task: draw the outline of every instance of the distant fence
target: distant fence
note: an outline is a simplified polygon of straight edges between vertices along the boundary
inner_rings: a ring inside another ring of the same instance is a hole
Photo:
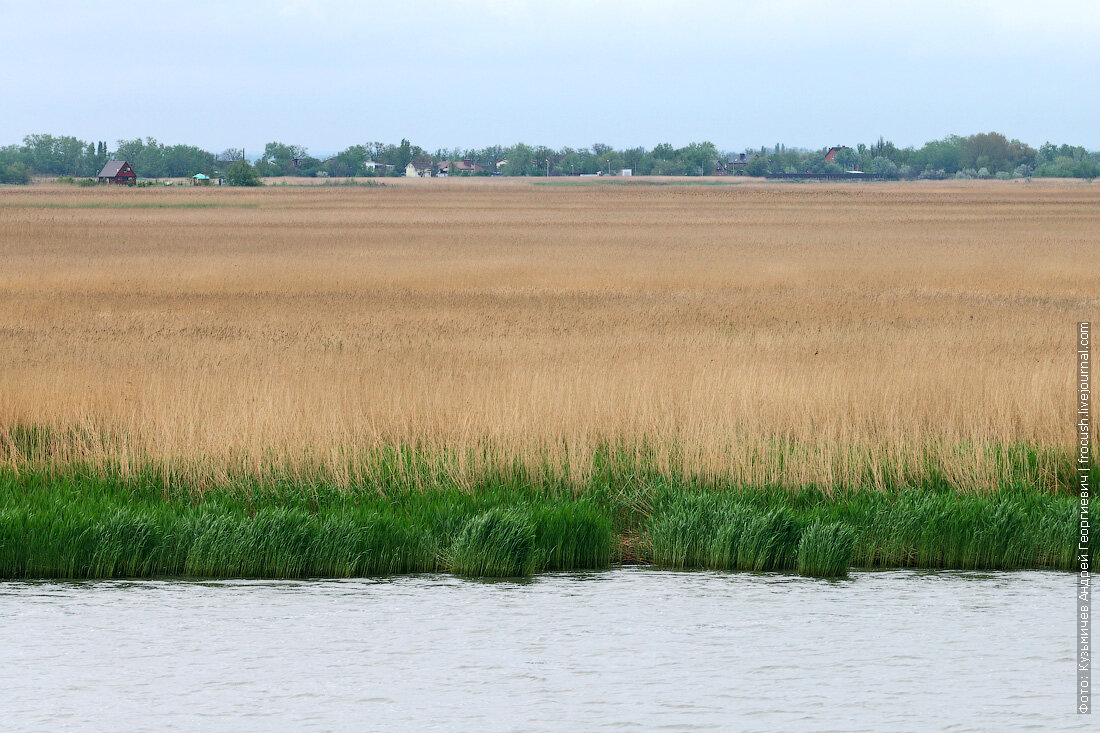
[[[884,180],[888,177],[882,174],[858,173],[845,172],[843,173],[770,173],[765,176],[768,179],[806,179],[829,180]]]

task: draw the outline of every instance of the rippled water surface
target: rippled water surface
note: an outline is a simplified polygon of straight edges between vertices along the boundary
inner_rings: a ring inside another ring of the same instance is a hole
[[[5,729],[188,730],[584,730],[616,728],[676,730],[1051,729],[1083,727],[1072,713],[1074,686],[1073,575],[1052,573],[863,572],[843,581],[820,581],[780,576],[624,569],[599,573],[545,575],[528,582],[481,582],[440,575],[349,581],[133,581],[0,583],[0,691]]]

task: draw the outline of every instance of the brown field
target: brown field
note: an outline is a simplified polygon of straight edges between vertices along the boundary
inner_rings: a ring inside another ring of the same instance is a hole
[[[987,489],[1015,469],[999,449],[1009,444],[1065,458],[1073,444],[1075,322],[1100,319],[1100,185],[1005,183],[678,186],[626,185],[540,186],[517,181],[451,182],[378,188],[152,189],[0,188],[0,466],[87,461],[126,467],[151,462],[219,475],[304,465],[346,482],[380,446],[409,445],[452,457],[456,481],[483,461],[549,462],[585,476],[597,445],[611,443],[655,461],[659,467],[761,484],[885,485],[941,472],[960,489]],[[1035,484],[1051,484],[1053,474],[1042,461],[1031,468]]]

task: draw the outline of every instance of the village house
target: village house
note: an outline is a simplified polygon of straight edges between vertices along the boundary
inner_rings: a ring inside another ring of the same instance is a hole
[[[727,161],[717,160],[715,163],[715,175],[733,175],[742,172],[747,164],[757,156],[753,153],[740,153],[732,155]]]
[[[484,170],[483,167],[475,163],[468,157],[458,161],[446,161],[439,163],[437,175],[445,176],[450,174],[461,175],[474,175]]]
[[[425,178],[432,177],[434,166],[432,162],[411,162],[406,166],[405,177],[423,177]]]
[[[136,184],[137,177],[131,165],[126,161],[108,161],[98,175],[96,179],[100,182],[107,182],[116,184],[131,185]]]

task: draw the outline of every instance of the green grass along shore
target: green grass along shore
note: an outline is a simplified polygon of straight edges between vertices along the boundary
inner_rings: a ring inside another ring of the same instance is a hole
[[[169,489],[155,471],[127,476],[71,468],[21,471],[0,468],[0,578],[94,578],[167,576],[272,578],[347,577],[440,571],[480,577],[514,577],[554,570],[597,569],[621,562],[650,563],[666,567],[789,572],[818,577],[844,576],[850,568],[1073,569],[1076,561],[1077,501],[1073,495],[1015,487],[980,495],[965,495],[935,486],[883,492],[752,489],[652,477],[614,484],[595,476],[587,486],[525,482],[521,473],[485,477],[484,485],[460,488],[361,487],[348,490],[286,482],[245,483],[199,491],[177,482]]]

